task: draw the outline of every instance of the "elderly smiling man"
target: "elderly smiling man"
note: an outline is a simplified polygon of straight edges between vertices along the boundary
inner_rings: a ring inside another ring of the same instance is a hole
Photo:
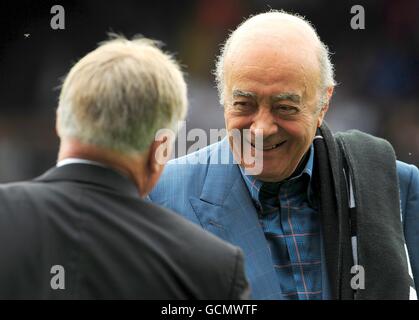
[[[249,130],[251,134],[242,140],[263,151],[261,172],[252,175],[246,170],[248,163],[242,159],[243,154],[234,139],[225,139],[193,154],[170,162],[150,197],[154,201],[170,208],[219,237],[241,247],[246,255],[246,270],[255,299],[403,299],[414,298],[416,294],[413,276],[419,284],[419,173],[417,167],[397,161],[393,149],[388,142],[357,131],[351,131],[333,135],[323,122],[334,87],[333,67],[327,49],[311,25],[303,18],[283,12],[272,11],[252,17],[239,26],[228,38],[218,60],[216,73],[220,98],[225,110],[227,132]],[[220,152],[227,149],[231,151],[229,164],[217,164]],[[187,164],[197,156],[207,159],[207,164]],[[254,145],[258,136],[262,138],[263,146]]]

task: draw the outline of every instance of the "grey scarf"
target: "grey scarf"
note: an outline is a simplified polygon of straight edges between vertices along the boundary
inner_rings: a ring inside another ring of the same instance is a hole
[[[332,299],[409,299],[410,286],[414,286],[412,278],[409,276],[403,229],[401,221],[398,179],[396,168],[396,159],[394,151],[390,144],[386,141],[355,130],[333,135],[324,123],[318,131],[315,140],[314,186],[319,194],[321,218],[327,268],[330,279]],[[351,269],[355,264],[362,266],[365,277],[362,279],[362,271]],[[353,281],[354,277],[358,277],[357,281]]]

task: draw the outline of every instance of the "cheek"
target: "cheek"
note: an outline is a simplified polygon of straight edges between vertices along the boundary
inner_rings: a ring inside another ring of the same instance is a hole
[[[251,124],[251,120],[249,117],[239,116],[234,115],[226,112],[225,115],[225,121],[227,130],[236,129],[242,129],[249,128]]]
[[[290,138],[294,138],[300,140],[302,140],[312,135],[313,127],[314,120],[312,118],[308,117],[304,117],[297,120],[291,120],[278,122],[279,126],[285,131]]]

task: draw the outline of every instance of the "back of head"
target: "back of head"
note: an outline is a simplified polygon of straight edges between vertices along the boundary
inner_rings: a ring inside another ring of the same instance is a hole
[[[85,56],[75,64],[66,77],[62,87],[57,112],[57,130],[61,140],[70,138],[75,139],[83,143],[109,149],[123,153],[140,153],[146,150],[152,142],[157,131],[163,128],[175,129],[177,122],[185,117],[187,105],[187,91],[185,82],[179,66],[170,56],[159,49],[156,42],[143,38],[128,40],[121,37],[117,37],[106,42],[101,43],[98,48]]]

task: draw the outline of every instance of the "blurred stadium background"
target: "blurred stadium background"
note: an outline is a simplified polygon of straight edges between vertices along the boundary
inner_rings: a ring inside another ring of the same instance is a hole
[[[109,31],[121,33],[129,37],[138,34],[163,41],[167,50],[176,54],[177,59],[184,65],[189,87],[190,109],[187,120],[187,128],[222,128],[224,124],[222,109],[219,105],[213,77],[214,59],[228,32],[246,17],[270,9],[283,9],[304,15],[314,24],[322,39],[332,50],[338,84],[326,119],[333,130],[359,129],[389,140],[395,147],[398,159],[419,165],[419,0],[330,1],[322,0],[195,0],[113,1],[76,0],[72,1],[25,1],[18,3],[14,1],[2,1],[0,5],[0,183],[33,178],[55,164],[58,145],[54,124],[60,80],[77,60],[106,38]],[[60,3],[66,12],[66,30],[50,29],[51,6]],[[362,4],[366,13],[366,30],[352,30],[350,8],[356,4]]]

